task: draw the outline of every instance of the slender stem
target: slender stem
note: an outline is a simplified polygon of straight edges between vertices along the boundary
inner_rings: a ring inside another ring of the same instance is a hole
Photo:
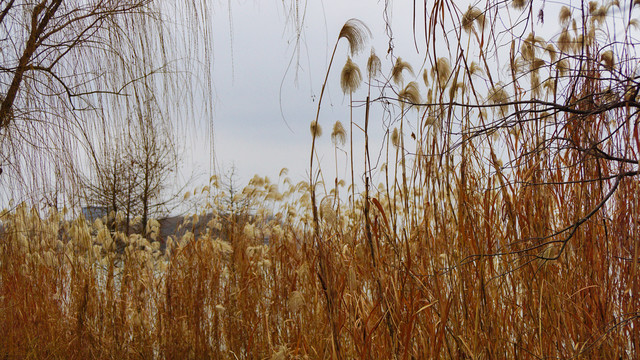
[[[313,172],[313,160],[315,149],[316,136],[312,136],[312,144],[310,158],[310,171],[309,176],[312,206],[312,210],[314,225],[314,230],[315,238],[316,242],[319,241],[319,226],[318,215],[315,192],[315,182]],[[328,78],[340,38],[339,37],[335,44],[328,67],[323,84],[322,85],[321,92],[318,100],[318,104],[317,111],[315,119],[316,126],[318,126],[319,115],[324,92],[328,81]]]
[[[354,174],[353,151],[353,111],[352,94],[351,90],[349,94],[350,96],[350,154],[351,176],[351,188],[352,192],[351,201],[353,207],[355,204],[355,191],[354,186],[355,188]]]

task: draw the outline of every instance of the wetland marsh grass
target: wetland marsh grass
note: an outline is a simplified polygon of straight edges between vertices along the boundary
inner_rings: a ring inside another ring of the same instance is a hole
[[[508,77],[499,77],[484,52],[468,64],[462,53],[446,58],[429,55],[425,68],[418,71],[427,89],[413,80],[413,68],[398,57],[385,79],[373,50],[368,64],[364,118],[359,118],[354,104],[360,93],[352,78],[344,87],[353,113],[350,124],[357,124],[365,140],[364,160],[349,156],[349,162],[364,161],[363,187],[352,183],[345,202],[338,191],[345,179],[336,179],[329,191],[319,182],[321,169],[314,165],[316,141],[333,141],[333,151],[346,144],[346,129],[336,122],[330,139],[321,138],[320,125],[331,126],[320,114],[322,92],[312,130],[309,180],[294,183],[283,170],[277,182],[256,176],[231,202],[247,205],[229,210],[225,190],[215,178],[185,198],[197,205],[195,212],[184,224],[182,235],[165,239],[112,232],[100,219],[91,223],[54,211],[43,212],[23,204],[0,213],[0,330],[0,359],[543,359],[637,359],[640,345],[640,246],[640,183],[637,177],[637,92],[610,78],[623,76],[625,60],[615,49],[586,37],[581,47],[569,46],[571,10],[561,9],[562,33],[555,42],[531,36],[520,44],[513,43]],[[470,7],[457,34],[482,44],[491,15]],[[386,129],[378,160],[371,158],[369,138],[370,106],[382,106]],[[363,49],[369,31],[358,21],[350,19],[337,38],[348,40],[352,54]],[[207,219],[203,231],[194,231],[201,219]],[[371,90],[380,91],[379,97],[370,100]],[[540,88],[526,88],[547,78]],[[586,28],[600,23],[585,19]],[[518,10],[527,2],[512,2]],[[606,100],[606,107],[592,107]],[[429,34],[439,28],[432,23]]]

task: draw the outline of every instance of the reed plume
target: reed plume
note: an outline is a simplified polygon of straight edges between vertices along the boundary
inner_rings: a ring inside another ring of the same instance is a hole
[[[340,121],[336,121],[333,126],[333,131],[332,129],[331,137],[332,143],[336,146],[342,146],[345,144],[346,140],[346,132],[341,122]]]
[[[555,62],[557,58],[557,52],[555,46],[551,43],[550,43],[545,47],[545,51],[549,56],[551,63],[555,63]]]
[[[398,128],[394,128],[392,132],[391,138],[391,142],[394,147],[398,148],[400,145],[400,137]]]
[[[362,51],[371,36],[371,32],[365,23],[358,19],[352,18],[347,21],[343,26],[339,34],[339,39],[343,38],[347,40],[349,44],[350,51],[352,55],[356,55]]]
[[[319,125],[317,121],[312,121],[310,125],[310,131],[312,135],[313,138],[320,137],[322,134],[322,129],[320,125]]]
[[[401,102],[409,103],[411,105],[416,105],[421,103],[421,100],[418,85],[417,83],[412,81],[406,85],[404,89],[399,93],[398,97]]]
[[[561,33],[557,41],[558,49],[563,52],[567,52],[573,49],[573,40],[567,29],[568,28],[564,28]]]
[[[507,103],[509,100],[507,92],[504,90],[504,86],[500,83],[498,83],[488,92],[488,100],[493,104],[499,105],[500,113],[503,116],[505,116],[508,110],[508,106]]]
[[[614,66],[614,59],[613,52],[612,50],[608,50],[604,52],[603,52],[601,56],[601,61],[604,65],[606,69],[611,70],[613,70]]]
[[[451,74],[451,65],[448,59],[444,57],[441,57],[437,59],[435,66],[431,70],[432,77],[436,78],[441,89],[445,88]]]
[[[422,76],[423,80],[424,83],[427,88],[429,87],[429,75],[427,70],[425,69],[424,68]]]
[[[359,87],[361,83],[362,79],[361,73],[359,67],[348,57],[345,65],[343,68],[340,79],[340,83],[343,91],[346,94],[350,94],[356,91]]]
[[[403,61],[399,56],[396,60],[396,61],[392,70],[392,78],[394,82],[398,85],[402,84],[403,82],[403,73],[405,70],[409,72],[413,75],[413,69],[411,65],[407,62]]]
[[[469,33],[474,30],[474,24],[477,23],[480,25],[480,29],[484,30],[485,23],[485,19],[484,14],[479,8],[469,5],[468,10],[464,14],[462,18],[462,27],[465,32]]]
[[[485,72],[484,71],[480,65],[476,62],[474,61],[473,60],[469,66],[469,70],[470,74],[471,75],[481,74]]]
[[[571,19],[572,13],[568,6],[562,6],[562,7],[559,14],[559,23],[564,27],[568,26]]]
[[[376,77],[381,71],[381,62],[379,58],[375,53],[374,49],[372,49],[367,64],[367,71],[369,79],[372,79]]]
[[[514,8],[520,10],[524,8],[529,2],[528,0],[513,0],[512,3],[511,3]]]

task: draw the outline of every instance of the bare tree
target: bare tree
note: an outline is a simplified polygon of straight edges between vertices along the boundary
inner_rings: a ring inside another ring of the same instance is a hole
[[[139,113],[138,133],[136,137],[139,141],[134,143],[132,163],[140,177],[139,192],[138,196],[140,200],[140,211],[142,218],[142,230],[146,236],[148,220],[152,217],[167,211],[167,202],[176,197],[164,193],[169,184],[170,176],[176,172],[178,160],[177,152],[168,132],[161,127],[162,121],[158,124]],[[146,116],[160,116],[152,112]]]
[[[185,87],[184,77],[192,73],[207,74],[210,60],[205,54],[209,43],[205,11],[208,7],[204,1],[192,0],[173,2],[154,0],[130,0],[114,1],[92,0],[2,0],[0,4],[0,139],[0,166],[5,174],[0,179],[4,188],[18,189],[22,195],[42,192],[54,178],[67,189],[75,188],[79,164],[101,136],[106,135],[105,128],[126,126],[126,109],[130,109],[137,93],[148,92],[155,93],[162,108],[189,115],[191,87]],[[203,67],[196,70],[193,59],[204,59]],[[189,31],[173,31],[189,21]],[[182,107],[172,106],[179,96]],[[207,93],[210,82],[204,81]]]
[[[104,128],[125,126],[123,114],[132,107],[131,96],[146,91],[154,93],[164,112],[178,127],[192,125],[180,118],[194,119],[192,99],[205,100],[205,108],[211,111],[210,95],[213,91],[210,70],[213,59],[210,47],[212,33],[208,13],[214,5],[205,0],[64,0],[0,0],[0,132],[0,183],[3,188],[18,191],[2,194],[7,199],[16,196],[36,201],[69,202],[69,189],[76,189],[79,163],[83,162],[101,136],[106,135]],[[295,51],[299,51],[303,19],[298,2],[287,1],[282,3],[293,32],[298,33]],[[202,81],[188,81],[196,73]]]
[[[91,161],[92,175],[85,177],[83,183],[85,203],[106,208],[108,213],[121,213],[124,217],[122,225],[111,219],[110,225],[114,231],[120,227],[127,233],[134,231],[146,234],[149,219],[165,215],[170,210],[169,203],[178,196],[167,192],[172,184],[178,168],[178,152],[161,113],[154,104],[152,99],[148,99],[132,110],[127,122],[128,126],[105,138],[101,144],[102,150],[93,156]],[[132,220],[140,216],[140,223],[133,227]]]

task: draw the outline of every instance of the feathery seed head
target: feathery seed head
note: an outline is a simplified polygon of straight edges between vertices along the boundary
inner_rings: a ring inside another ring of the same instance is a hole
[[[613,70],[614,66],[614,61],[613,52],[612,50],[608,50],[604,52],[603,52],[601,56],[601,61],[608,70]]]
[[[413,69],[410,64],[402,60],[402,58],[398,57],[394,66],[392,70],[392,78],[395,83],[399,85],[403,82],[403,71],[406,70],[413,74]]]
[[[375,78],[381,71],[381,62],[379,58],[375,53],[374,49],[372,47],[371,52],[371,53],[368,59],[367,64],[367,70],[369,78]]]
[[[338,220],[336,212],[333,206],[335,200],[334,196],[329,195],[322,199],[320,203],[319,209],[320,215],[326,222],[330,223],[334,223]]]
[[[210,184],[216,188],[220,187],[219,186],[219,180],[217,175],[212,175],[209,180]]]
[[[322,135],[322,131],[321,126],[316,122],[318,121],[312,121],[310,125],[310,131],[311,133],[314,138],[319,137]]]
[[[638,89],[634,86],[627,85],[624,92],[622,96],[626,101],[636,101],[637,99],[637,93],[636,89]]]
[[[567,29],[568,28],[564,28],[561,33],[558,39],[557,44],[560,51],[565,52],[570,51],[573,46],[573,40]]]
[[[602,6],[598,8],[595,11],[591,12],[593,21],[597,24],[601,24],[605,19],[608,11],[608,7],[606,6]]]
[[[561,76],[565,76],[569,70],[569,61],[566,59],[562,59],[564,60],[560,60],[557,64],[557,67],[558,71]]]
[[[94,221],[93,225],[93,229],[95,230],[99,230],[103,228],[104,226],[100,218],[98,218]]]
[[[483,12],[479,9],[470,5],[468,9],[463,16],[462,21],[462,27],[466,33],[471,32],[474,27],[474,23],[476,20],[479,24],[481,30],[484,30],[485,18]]]
[[[254,224],[246,223],[243,229],[243,233],[247,238],[251,240],[255,239],[257,231]],[[248,251],[252,248],[247,248],[247,252]]]
[[[480,119],[484,119],[483,120],[488,118],[488,117],[486,109],[480,109],[479,114]]]
[[[568,6],[563,6],[560,11],[559,16],[559,21],[562,26],[566,26],[568,25],[572,15],[571,11]]]
[[[549,43],[545,48],[545,52],[549,55],[551,62],[553,63],[556,61],[557,55],[555,46],[553,44]]]
[[[528,1],[529,0],[513,0],[512,2],[512,6],[516,9],[520,10],[524,8],[527,5]]]
[[[426,69],[424,69],[423,72],[423,81],[426,87],[428,88],[429,86],[429,75]]]
[[[116,217],[116,221],[118,224],[122,224],[123,223],[125,219],[125,215],[123,211],[118,211],[116,214],[115,219]]]
[[[543,87],[546,91],[547,95],[551,95],[550,96],[554,94],[556,90],[556,82],[554,78],[548,78],[548,79],[544,81],[542,85]]]
[[[516,73],[520,73],[525,71],[525,68],[526,62],[523,58],[519,56],[512,60],[510,64],[512,71]]]
[[[212,244],[215,251],[225,254],[229,254],[233,252],[233,249],[230,243],[226,241],[217,238],[213,240]]]
[[[499,129],[497,129],[491,133],[491,139],[494,141],[498,141],[500,138],[501,133],[500,133]]]
[[[492,103],[497,105],[502,104],[500,107],[500,113],[504,116],[508,109],[508,105],[505,104],[508,102],[508,97],[507,93],[504,89],[504,87],[501,83],[497,83],[495,87],[490,90],[488,96],[488,100]]]
[[[538,58],[534,58],[531,62],[530,64],[530,68],[532,72],[536,72],[545,65],[545,61],[542,59]]]
[[[271,266],[271,260],[267,259],[263,259],[259,261],[258,262],[258,267],[264,271],[268,271]]]
[[[464,92],[464,87],[462,86],[459,87],[458,85],[462,85],[463,84],[458,84],[457,76],[453,78],[453,81],[451,86],[449,90],[449,97],[450,99],[454,99],[459,88],[462,88]]]
[[[540,82],[539,73],[535,71],[531,73],[531,88],[532,94],[534,98],[538,98],[540,97],[542,88],[541,89]]]
[[[435,66],[434,66],[431,71],[432,76],[437,79],[440,88],[445,88],[448,80],[451,74],[451,67],[450,63],[448,59],[443,57],[437,59]]]
[[[362,51],[365,45],[368,41],[371,36],[371,32],[364,22],[358,19],[352,18],[345,23],[342,28],[339,34],[339,39],[344,38],[348,41],[350,49],[351,54],[355,55]]]
[[[421,101],[417,82],[411,81],[399,94],[399,100],[402,101],[407,102],[413,105],[419,104]]]
[[[469,67],[469,69],[470,75],[481,74],[484,72],[480,65],[474,61],[473,60]]]
[[[585,42],[585,38],[584,34],[581,34],[574,38],[574,42],[572,50],[575,52],[580,51],[580,50]]]
[[[334,145],[337,146],[343,146],[346,142],[346,132],[341,122],[340,121],[336,121],[333,126],[333,129],[331,135],[331,139]]]
[[[346,94],[355,92],[361,83],[362,79],[361,73],[359,67],[348,57],[347,61],[342,71],[340,81],[343,92]]]
[[[542,112],[540,115],[540,119],[547,121],[550,121],[548,120],[552,119],[549,113],[547,112]]]
[[[150,219],[148,222],[149,226],[152,227],[156,228],[160,228],[160,223],[155,219]]]
[[[400,138],[399,132],[398,128],[394,128],[394,129],[391,136],[391,141],[393,146],[397,148],[398,146],[399,148]]]
[[[534,58],[535,56],[535,47],[534,49],[535,41],[535,37],[533,33],[530,33],[523,43],[521,47],[520,52],[524,60],[530,60]]]

